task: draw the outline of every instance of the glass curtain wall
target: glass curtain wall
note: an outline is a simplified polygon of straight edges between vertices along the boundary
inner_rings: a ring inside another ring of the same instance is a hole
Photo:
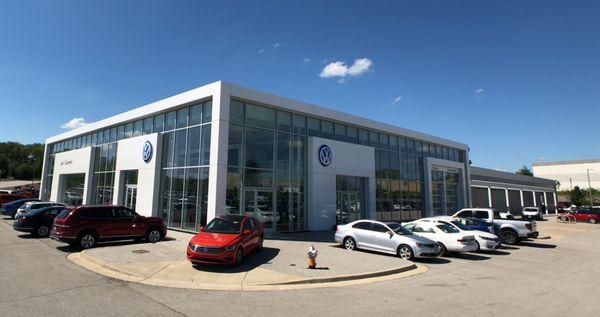
[[[117,142],[105,144],[93,148],[95,157],[94,162],[93,189],[91,203],[98,205],[105,205],[112,204],[112,200],[114,192],[114,186],[115,170],[117,147]]]
[[[343,224],[365,218],[365,213],[366,209],[365,205],[366,189],[368,183],[367,179],[368,178],[336,175],[336,224]]]
[[[162,132],[163,146],[161,181],[161,214],[170,228],[180,229],[188,231],[197,231],[200,226],[206,225],[207,217],[208,189],[208,180],[210,157],[211,126],[212,102],[208,101],[168,112],[158,124],[166,129]],[[145,126],[142,122],[141,128],[143,131]],[[157,120],[152,124],[157,125]]]
[[[231,99],[228,153],[228,168],[226,202],[228,214],[252,214],[264,224],[267,229],[273,228],[277,231],[297,231],[306,229],[305,203],[306,159],[306,144],[307,122],[304,116]]]

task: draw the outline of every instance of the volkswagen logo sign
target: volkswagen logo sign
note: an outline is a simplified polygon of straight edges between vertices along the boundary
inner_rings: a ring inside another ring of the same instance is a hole
[[[152,158],[153,152],[153,148],[152,144],[148,141],[146,141],[143,145],[142,154],[142,158],[144,162],[149,163]]]
[[[318,154],[319,161],[322,166],[328,166],[331,164],[332,160],[332,152],[331,148],[327,145],[321,145],[319,149]]]

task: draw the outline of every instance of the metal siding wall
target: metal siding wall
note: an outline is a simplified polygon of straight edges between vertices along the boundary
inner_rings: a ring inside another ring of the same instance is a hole
[[[521,206],[520,191],[516,190],[509,190],[508,193],[510,210],[513,215],[519,215],[523,212],[522,211],[523,206]]]
[[[492,207],[501,212],[506,212],[507,210],[506,195],[505,190],[501,189],[493,189],[491,190],[492,198]]]
[[[471,188],[472,192],[472,203],[473,207],[488,208],[489,208],[488,192],[487,188],[473,187]]]
[[[548,211],[554,213],[556,212],[556,203],[554,200],[554,193],[552,192],[546,192],[546,196],[548,201]]]

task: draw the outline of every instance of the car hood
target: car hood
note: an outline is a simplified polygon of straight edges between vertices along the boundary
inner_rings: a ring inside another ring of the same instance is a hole
[[[494,234],[487,232],[482,231],[479,231],[472,233],[476,236],[484,237],[493,239],[498,238],[498,236]]]
[[[400,236],[403,238],[407,238],[419,243],[426,244],[437,244],[436,242],[432,240],[425,237],[419,236],[415,234],[408,236]]]
[[[193,244],[205,246],[215,246],[220,247],[230,245],[235,243],[235,241],[239,239],[240,235],[238,234],[209,233],[207,232],[200,232],[190,240]]]

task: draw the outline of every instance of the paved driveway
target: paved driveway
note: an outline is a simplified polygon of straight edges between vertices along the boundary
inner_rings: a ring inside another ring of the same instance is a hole
[[[427,273],[399,280],[349,287],[263,292],[233,292],[169,289],[117,281],[94,274],[70,263],[66,258],[65,249],[56,249],[57,243],[46,239],[32,239],[12,231],[6,220],[0,220],[0,316],[42,315],[59,316],[79,315],[106,316],[112,315],[145,316],[151,315],[230,316],[243,314],[251,316],[304,316],[308,315],[359,316],[423,315],[452,316],[509,316],[597,316],[600,309],[598,300],[582,301],[582,294],[597,294],[597,277],[600,273],[600,251],[597,246],[600,239],[600,225],[559,225],[549,221],[539,226],[548,232],[561,233],[559,239],[539,240],[514,247],[510,247],[495,255],[461,255],[424,263],[431,268]]]

